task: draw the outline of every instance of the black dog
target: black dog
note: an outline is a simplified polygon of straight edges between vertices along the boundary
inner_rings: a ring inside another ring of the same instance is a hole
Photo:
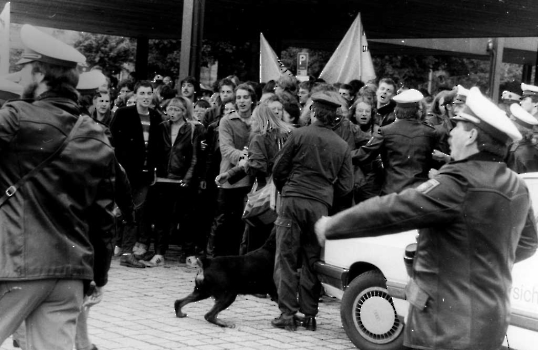
[[[214,297],[215,303],[211,310],[204,317],[209,322],[224,327],[236,327],[233,323],[220,320],[217,317],[220,312],[230,306],[235,300],[238,294],[269,294],[272,300],[277,301],[277,291],[273,279],[276,244],[274,229],[262,247],[241,256],[226,256],[211,258],[202,257],[197,259],[197,264],[200,270],[195,279],[195,290],[185,298],[176,300],[174,305],[177,318],[187,317],[180,309],[190,303],[209,298]]]

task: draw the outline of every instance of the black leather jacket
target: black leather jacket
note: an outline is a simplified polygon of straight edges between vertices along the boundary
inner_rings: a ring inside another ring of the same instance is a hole
[[[113,207],[115,171],[114,154],[102,127],[87,116],[79,116],[78,106],[70,99],[45,93],[34,102],[18,101],[8,102],[0,111],[0,188],[2,192],[38,165],[59,147],[72,129],[78,118],[84,119],[75,135],[60,155],[55,157],[50,163],[20,188],[0,209],[0,280],[32,280],[56,278],[69,279],[94,280],[98,286],[106,285],[112,250],[111,240],[113,236],[114,222],[112,213]]]
[[[412,229],[420,229],[418,244],[413,266],[414,277],[408,286],[406,293],[410,305],[404,344],[409,347],[423,349],[457,349],[480,350],[499,349],[507,330],[510,313],[509,293],[512,283],[511,271],[514,263],[534,255],[538,244],[535,217],[532,209],[529,191],[524,181],[500,160],[487,153],[478,153],[466,159],[450,163],[442,167],[438,175],[415,189],[407,189],[400,193],[372,198],[348,210],[334,216],[328,222],[326,234],[327,239],[338,239],[373,236],[402,232]]]

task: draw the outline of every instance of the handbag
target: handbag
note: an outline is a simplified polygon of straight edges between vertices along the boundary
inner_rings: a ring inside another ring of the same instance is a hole
[[[275,208],[276,208],[276,189],[271,176],[267,182],[266,186],[258,190],[258,181],[256,180],[250,192],[247,196],[247,203],[246,203],[242,218],[251,226],[258,226],[267,225],[275,222],[277,215]]]

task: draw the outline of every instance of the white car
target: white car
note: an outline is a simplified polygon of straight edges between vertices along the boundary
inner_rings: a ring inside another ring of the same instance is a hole
[[[408,310],[408,303],[405,299],[405,287],[409,279],[403,259],[406,246],[416,241],[417,230],[397,234],[368,238],[360,238],[341,240],[327,240],[324,250],[323,261],[316,264],[318,275],[327,294],[341,299],[341,318],[343,326],[350,340],[361,350],[396,350],[403,349],[403,331]],[[538,348],[538,253],[530,258],[514,265],[512,273],[513,283],[510,296],[512,309],[511,321],[504,344],[512,350],[529,350]],[[538,173],[521,174],[530,189],[535,214],[538,214]]]

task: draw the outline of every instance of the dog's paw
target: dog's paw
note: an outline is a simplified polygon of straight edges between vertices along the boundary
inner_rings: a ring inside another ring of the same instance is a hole
[[[181,301],[177,300],[174,305],[174,309],[175,311],[176,317],[181,318],[187,317],[187,314],[183,313],[181,310],[180,306],[180,302]]]

